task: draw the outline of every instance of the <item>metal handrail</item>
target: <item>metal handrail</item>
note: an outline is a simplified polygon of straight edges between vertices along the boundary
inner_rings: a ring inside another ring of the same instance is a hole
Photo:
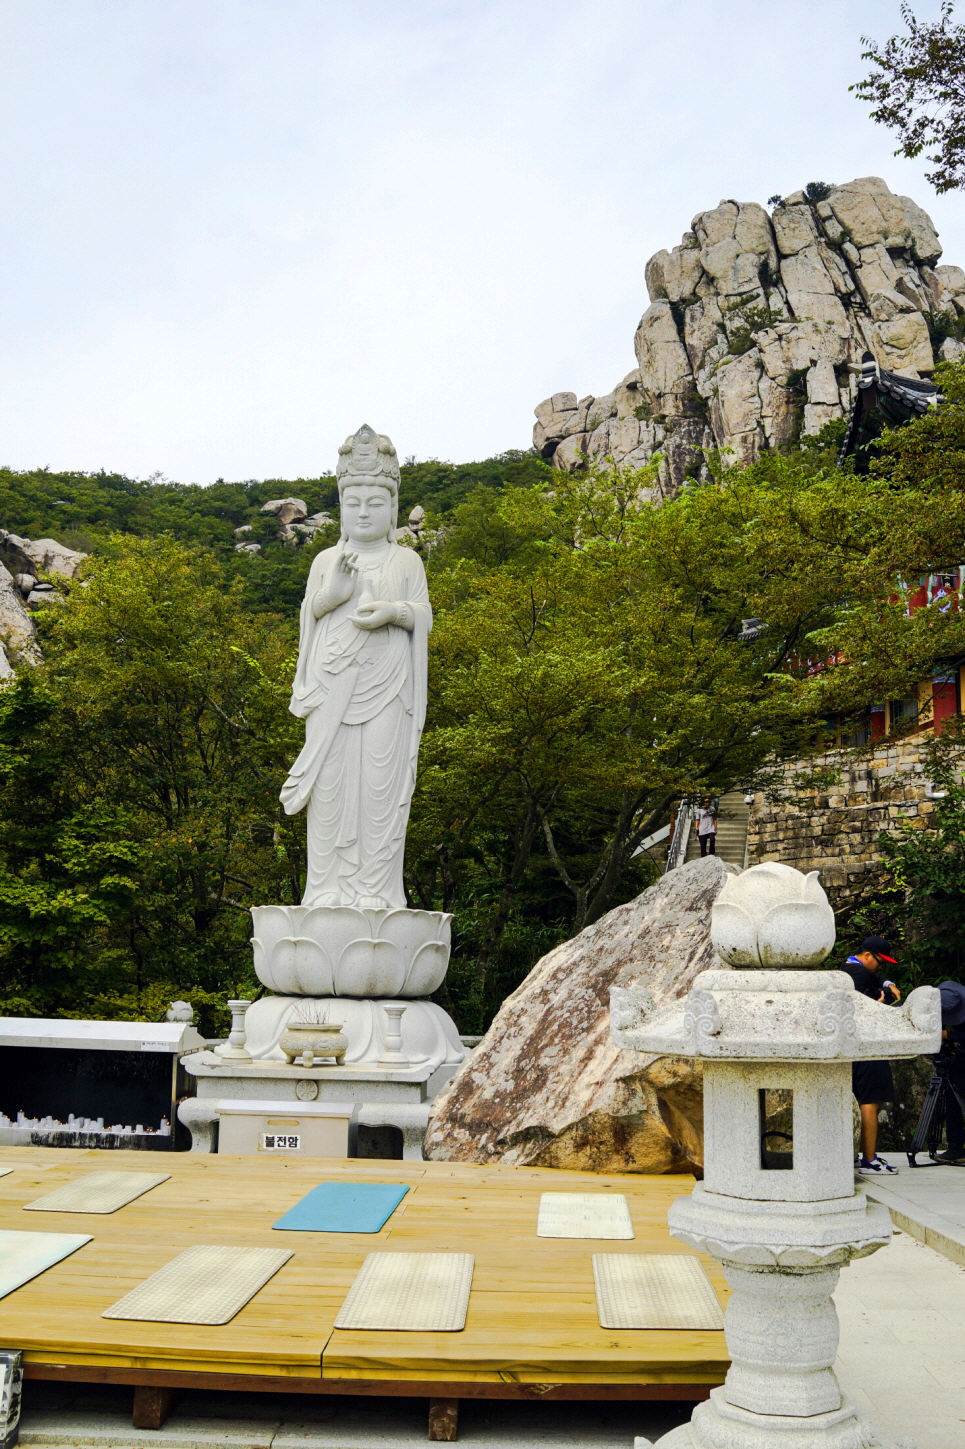
[[[693,818],[693,806],[689,800],[680,800],[673,834],[666,858],[665,874],[676,868],[685,860]]]

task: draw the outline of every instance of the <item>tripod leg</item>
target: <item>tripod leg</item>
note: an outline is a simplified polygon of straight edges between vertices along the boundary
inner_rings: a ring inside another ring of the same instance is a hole
[[[948,1085],[947,1078],[942,1078],[941,1086],[928,1134],[928,1147],[929,1155],[933,1162],[938,1163],[938,1154],[946,1128]]]
[[[947,1084],[946,1107],[945,1125],[946,1129],[946,1147],[951,1151],[951,1139],[953,1135],[961,1142],[962,1132],[962,1127],[965,1123],[965,1091],[949,1077]],[[950,1120],[958,1119],[953,1130]],[[958,1112],[954,1111],[957,1105]]]
[[[931,1078],[916,1128],[907,1150],[907,1155],[910,1167],[914,1168],[920,1165],[915,1160],[917,1153],[929,1148],[929,1155],[934,1156],[933,1140],[933,1130],[937,1122],[938,1137],[939,1142],[944,1124],[944,1078],[936,1074]]]

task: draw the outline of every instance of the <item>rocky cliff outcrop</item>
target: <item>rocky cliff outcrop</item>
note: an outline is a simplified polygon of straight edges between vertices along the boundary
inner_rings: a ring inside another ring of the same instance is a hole
[[[801,432],[812,434],[850,409],[862,352],[869,349],[883,368],[915,377],[931,372],[938,356],[955,361],[965,349],[949,336],[935,353],[930,340],[928,314],[965,315],[965,271],[936,264],[942,252],[932,220],[911,198],[894,195],[882,179],[871,177],[828,189],[811,186],[780,201],[769,214],[761,205],[727,200],[697,216],[677,247],[657,253],[646,266],[645,278],[651,304],[638,325],[634,341],[638,366],[602,398],[562,392],[538,404],[533,441],[541,455],[567,470],[610,456],[617,465],[642,466],[657,450],[663,454],[658,491],[669,495],[702,469],[707,449],[726,448],[725,461],[747,464],[768,448],[785,445]]]
[[[261,506],[260,512],[274,515],[279,525],[278,539],[287,544],[296,544],[301,540],[310,541],[316,532],[332,523],[332,518],[327,512],[321,511],[309,516],[307,505],[304,500],[292,497],[270,500]],[[246,538],[253,530],[250,524],[234,529],[235,536],[241,541],[235,544],[235,551],[241,553],[256,554],[261,552],[261,545],[256,541],[250,541]]]
[[[52,539],[31,540],[0,529],[0,682],[13,677],[17,666],[41,662],[36,627],[27,606],[34,608],[57,595],[52,585],[39,579],[40,574],[51,574],[74,580],[80,578],[80,568],[89,555],[68,548]]]
[[[21,591],[8,569],[0,562],[0,682],[13,677],[16,665],[39,663],[40,655],[36,640],[36,625],[24,605]]]
[[[0,559],[13,575],[35,578],[42,573],[54,574],[70,579],[79,579],[81,566],[89,556],[85,553],[70,549],[53,539],[30,540],[0,529]]]
[[[690,1060],[648,1058],[614,1046],[609,1033],[609,987],[645,984],[658,1006],[685,995],[698,972],[718,963],[710,939],[710,909],[728,875],[737,871],[713,856],[684,865],[543,958],[501,1008],[488,1032],[435,1102],[423,1148],[429,1159],[519,1164],[609,1172],[664,1173],[699,1169],[702,1163],[702,1078]]]

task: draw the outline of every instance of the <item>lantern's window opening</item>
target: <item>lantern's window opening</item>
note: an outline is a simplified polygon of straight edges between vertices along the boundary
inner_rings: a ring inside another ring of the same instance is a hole
[[[763,1170],[793,1170],[793,1090],[786,1088],[762,1088],[758,1091],[760,1127],[760,1165]]]

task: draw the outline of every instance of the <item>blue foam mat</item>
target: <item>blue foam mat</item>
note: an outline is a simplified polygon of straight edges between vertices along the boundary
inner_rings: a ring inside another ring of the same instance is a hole
[[[328,1182],[315,1187],[273,1225],[274,1229],[345,1233],[377,1233],[396,1209],[409,1189],[407,1184]]]

